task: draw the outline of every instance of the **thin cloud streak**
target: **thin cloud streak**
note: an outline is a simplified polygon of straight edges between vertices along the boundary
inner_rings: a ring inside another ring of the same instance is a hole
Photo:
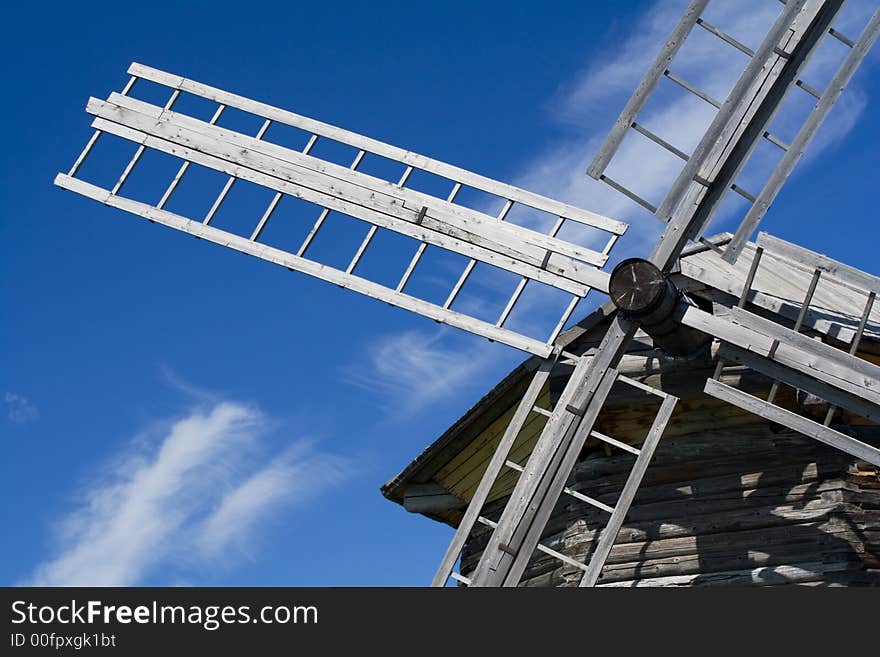
[[[16,424],[25,424],[38,420],[40,415],[38,408],[27,398],[17,393],[5,392],[3,399],[6,409],[6,415],[8,420]]]
[[[229,548],[240,548],[261,535],[269,512],[300,501],[339,481],[348,469],[339,458],[316,451],[310,444],[302,441],[279,456],[265,460],[263,438],[271,422],[254,407],[232,402],[220,402],[207,409],[195,409],[187,416],[135,439],[80,497],[77,507],[59,523],[58,555],[36,567],[27,584],[61,586],[124,586],[138,584],[161,568],[173,569],[207,561],[229,568],[236,555]],[[309,467],[333,465],[335,477],[316,479]]]
[[[393,411],[397,417],[409,417],[423,410],[439,400],[451,397],[473,383],[486,369],[496,362],[495,350],[457,345],[446,340],[447,330],[442,329],[432,333],[425,331],[407,331],[387,335],[368,346],[366,357],[343,373],[346,381],[382,398],[387,409]]]

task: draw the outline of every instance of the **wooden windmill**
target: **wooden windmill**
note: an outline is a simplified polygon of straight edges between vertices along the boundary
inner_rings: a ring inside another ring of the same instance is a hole
[[[469,586],[516,586],[536,549],[581,570],[580,585],[594,586],[676,404],[675,396],[620,374],[616,365],[639,328],[671,355],[690,355],[716,340],[725,359],[739,361],[777,381],[766,401],[721,382],[717,376],[706,381],[704,392],[878,466],[880,450],[830,427],[835,408],[843,408],[876,422],[880,415],[880,368],[855,356],[880,288],[880,281],[816,255],[790,250],[789,255],[814,273],[793,328],[747,311],[764,249],[785,252],[785,244],[766,236],[760,239],[735,306],[698,307],[670,280],[689,241],[715,249],[732,268],[774,199],[880,32],[880,9],[854,41],[833,27],[845,0],[787,0],[754,51],[701,17],[709,0],[693,0],[620,116],[587,172],[658,216],[667,225],[653,249],[642,257],[623,260],[609,273],[602,270],[627,224],[308,118],[146,66],[132,63],[123,92],[87,102],[95,132],[69,172],[55,177],[58,186],[147,219],[318,278],[483,337],[521,349],[542,359],[486,468],[432,583],[443,587],[451,577]],[[664,77],[714,106],[717,113],[696,148],[688,155],[637,121],[651,94]],[[718,101],[669,70],[675,55],[697,26],[746,55],[748,61],[725,101]],[[684,161],[679,175],[656,207],[605,173],[625,137],[632,129]],[[587,562],[578,561],[539,543],[550,513],[562,495],[570,495],[609,514],[599,540]],[[566,487],[569,476],[587,439],[597,439],[637,456],[615,505],[609,505]],[[863,311],[850,333],[847,350],[819,342],[801,334],[819,279],[832,276],[863,300]],[[659,399],[659,409],[644,443],[637,448],[595,431],[595,422],[615,382],[633,386]],[[518,276],[514,290],[494,322],[454,305],[479,262]],[[508,323],[529,282],[549,286],[570,295],[548,335],[508,328]],[[333,214],[344,214],[366,224],[368,229],[346,265],[337,268],[310,257],[309,247]],[[608,295],[609,328],[597,348],[580,353],[570,351],[571,338],[562,333],[577,305],[592,290]],[[429,248],[463,255],[467,262],[442,303],[418,297],[410,282]],[[237,180],[252,182],[274,193],[266,209],[245,232],[216,227],[214,217]],[[385,230],[413,239],[413,256],[393,284],[379,283],[358,270],[371,246]],[[102,134],[137,143],[137,148],[113,186],[101,187],[76,176]],[[125,196],[125,184],[143,155],[154,150],[180,159],[179,168],[155,204]],[[186,216],[168,209],[176,189],[192,168],[208,168],[227,176],[218,197],[204,216]],[[316,206],[314,222],[300,244],[268,245],[263,238],[277,208],[293,198]],[[850,51],[824,91],[817,91],[800,76],[823,39],[840,40]],[[767,131],[788,92],[813,95],[816,104],[790,144]],[[711,220],[729,191],[748,200],[748,208],[735,234],[721,246],[703,236]],[[782,150],[782,157],[761,190],[753,194],[737,184],[738,176],[762,140]],[[823,399],[831,405],[822,422],[799,415],[773,404],[779,382]],[[505,468],[520,472],[517,484],[497,522],[481,515],[493,484]],[[453,571],[462,549],[477,522],[493,530],[476,568],[467,576]],[[508,453],[531,413],[547,414],[548,420],[527,461],[512,463]],[[547,410],[535,405],[551,374],[562,365],[574,369],[554,408]],[[221,127],[218,120],[229,107],[261,118],[261,128],[252,136]],[[129,95],[138,79],[167,87],[169,99],[160,107]],[[455,202],[467,188],[495,197],[501,210],[492,215]],[[399,163],[403,174],[391,181],[363,171],[362,162],[374,155]],[[546,234],[509,220],[520,207],[556,217]],[[209,121],[174,110],[183,95],[197,96],[216,104]],[[357,153],[347,166],[316,156],[318,141],[343,143]],[[273,142],[268,132],[273,125],[287,125],[308,135],[299,151]],[[449,195],[429,194],[411,187],[411,179],[421,171],[447,180]],[[559,236],[572,223],[592,232],[588,246]]]

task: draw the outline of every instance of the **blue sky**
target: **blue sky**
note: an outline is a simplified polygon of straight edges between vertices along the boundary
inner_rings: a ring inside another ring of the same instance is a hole
[[[385,501],[377,490],[524,356],[514,350],[457,332],[298,274],[191,239],[63,192],[50,185],[56,171],[67,170],[90,134],[84,101],[122,88],[130,61],[142,62],[335,124],[628,221],[633,225],[615,255],[642,254],[660,228],[651,216],[583,175],[583,169],[685,3],[670,1],[627,3],[536,3],[531,8],[499,3],[195,3],[142,6],[96,3],[29,9],[20,3],[6,10],[2,65],[7,90],[0,223],[0,437],[4,450],[0,481],[6,539],[0,547],[2,583],[266,585],[420,585],[428,582],[452,531]],[[761,228],[878,275],[873,190],[878,187],[877,52],[865,65]],[[706,109],[671,95],[645,114],[682,148],[692,146],[708,116]],[[698,38],[682,56],[683,75],[721,97],[738,62],[727,50],[713,56]],[[644,154],[634,141],[626,144],[614,166],[655,201],[673,170],[662,156]],[[735,15],[743,4],[714,0],[706,17],[747,42],[765,13]],[[830,46],[812,64],[807,80],[821,88],[843,51]],[[855,37],[871,3],[856,0],[841,20],[844,31]],[[773,130],[790,138],[800,107],[795,101]],[[731,228],[737,207],[731,205],[718,219],[716,229]],[[770,160],[769,154],[743,175],[757,181]],[[258,201],[245,194],[230,206],[233,213]]]

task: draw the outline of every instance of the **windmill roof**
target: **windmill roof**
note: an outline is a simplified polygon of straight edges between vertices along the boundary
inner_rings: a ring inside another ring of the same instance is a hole
[[[750,309],[769,316],[776,315],[794,323],[817,268],[821,271],[809,311],[803,320],[804,330],[814,330],[829,341],[851,342],[866,305],[868,291],[880,292],[880,279],[810,251],[762,233],[756,243],[749,243],[735,263],[731,265],[722,260],[721,254],[707,245],[693,244],[682,253],[680,268],[673,276],[679,287],[706,301],[729,301],[739,297],[756,254],[761,248],[762,254],[749,298]],[[444,471],[468,445],[500,423],[505,423],[505,418],[522,395],[540,361],[534,356],[525,360],[500,381],[399,473],[381,487],[382,495],[402,505],[409,486],[432,483],[439,472]],[[576,353],[597,344],[602,334],[601,327],[614,310],[609,301],[560,336],[567,349]],[[867,344],[880,342],[880,304],[875,304],[865,328],[864,339]],[[425,512],[426,516],[457,525],[456,514]],[[706,241],[722,247],[732,236],[725,232]],[[700,367],[690,366],[689,377],[706,379]],[[650,338],[638,331],[635,342],[646,341],[650,349]]]

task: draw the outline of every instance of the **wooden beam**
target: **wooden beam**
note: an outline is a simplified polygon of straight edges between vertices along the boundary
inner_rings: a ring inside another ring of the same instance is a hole
[[[520,349],[542,357],[548,356],[552,351],[552,346],[534,339],[451,310],[444,309],[418,298],[395,291],[368,280],[289,253],[133,200],[111,194],[107,190],[63,174],[57,174],[55,185],[102,203],[128,212],[206,240],[318,278],[364,295],[416,313],[435,320]]]
[[[434,480],[423,484],[412,484],[405,489],[403,505],[406,510],[413,513],[427,513],[448,511],[466,506],[466,502],[451,493]]]
[[[531,278],[542,278],[550,285],[583,296],[592,283],[601,289],[607,280],[608,274],[555,251],[547,258],[548,248],[566,250],[563,242],[484,215],[485,221],[474,211],[467,214],[445,212],[440,199],[434,199],[433,207],[418,224],[418,217],[425,205],[421,199],[414,207],[395,185],[382,181],[387,188],[371,188],[368,177],[343,167],[336,167],[355,179],[343,180],[318,169],[292,163],[262,151],[280,151],[290,158],[307,158],[324,166],[329,164],[287,149],[242,136],[238,136],[239,143],[224,143],[217,136],[191,130],[180,122],[157,119],[93,99],[87,109],[98,117],[92,124],[106,131],[156,149],[304,199],[325,207],[333,200],[348,206],[347,210],[333,208],[355,217],[419,239],[428,231],[426,241],[446,241],[451,251],[468,244],[482,248],[484,255],[479,260],[486,261],[486,249],[500,256],[502,262],[526,265],[532,274],[516,271]],[[204,123],[205,129],[222,130]],[[496,266],[508,268],[496,261]]]
[[[741,391],[713,379],[708,379],[705,388],[707,394],[732,404],[766,419],[789,428],[863,460],[880,468],[880,450],[849,436]]]
[[[734,262],[796,166],[805,151],[865,57],[880,35],[880,10],[876,10],[858,41],[849,52],[809,116],[802,126],[738,228],[723,257],[729,262]]]
[[[541,363],[499,442],[462,519],[437,571],[432,582],[432,586],[439,587],[444,586],[453,569],[463,547],[488,498],[493,486],[507,459],[511,449],[546,383],[553,368],[555,361],[544,359]]]
[[[533,450],[494,532],[474,574],[474,581],[480,585],[499,586],[518,580],[524,565],[500,548],[506,544],[521,552],[519,559],[528,559],[538,542],[546,519],[561,494],[581,447],[593,428],[589,418],[601,408],[616,377],[615,368],[637,328],[619,314],[615,314],[598,350],[593,358],[579,360],[562,395],[556,405]]]
[[[696,23],[709,0],[692,0],[655,59],[624,108],[587,170],[587,175],[599,180],[616,152],[628,131],[632,126],[657,84]]]
[[[334,179],[335,184],[354,185],[402,200],[404,207],[420,211],[425,207],[428,214],[440,217],[462,229],[474,230],[474,225],[485,226],[490,230],[509,234],[514,240],[541,248],[537,255],[543,258],[548,250],[580,261],[599,266],[606,264],[607,256],[595,250],[587,248],[509,223],[504,223],[502,219],[385,180],[356,171],[357,166],[363,156],[363,151],[359,151],[354,163],[346,167],[263,140],[259,133],[255,138],[131,98],[113,92],[107,101],[89,100],[88,112],[158,136],[164,136],[150,130],[145,130],[143,121],[138,125],[130,123],[125,112],[108,112],[104,104],[127,110],[198,133],[214,144],[229,145],[280,160],[286,164]],[[200,141],[190,143],[175,137],[172,141],[199,148]],[[509,201],[504,205],[508,209],[513,205]],[[235,160],[246,165],[246,160]],[[208,150],[213,155],[218,151]]]
[[[682,248],[689,239],[699,237],[756,144],[760,140],[790,84],[812,51],[817,30],[813,28],[815,19],[824,22],[839,8],[843,0],[829,0],[828,4],[814,0],[789,0],[751,59],[656,212],[657,217],[670,223],[649,257],[662,271],[668,271],[675,263]],[[798,61],[791,61],[780,55],[780,45],[797,49]],[[709,188],[695,182],[698,178],[710,182]]]
[[[760,232],[756,241],[757,246],[762,247],[768,252],[793,262],[808,270],[815,269],[820,269],[835,279],[856,290],[862,292],[866,295],[873,291],[880,296],[880,278],[830,258],[824,255],[786,241],[765,232]]]
[[[837,387],[844,387],[855,394],[860,394],[874,401],[880,401],[880,367],[837,348],[786,328],[774,322],[734,306],[731,310],[731,319],[739,325],[758,332],[779,343],[773,358],[783,364],[794,363],[800,369],[816,376]]]
[[[132,63],[128,70],[131,75],[174,88],[287,125],[361,149],[449,179],[479,190],[537,209],[617,234],[623,234],[627,227],[625,223],[545,197],[427,157],[395,146],[312,119],[169,73],[137,63]]]
[[[687,307],[681,306],[675,314],[685,324],[763,357],[772,359],[778,363],[799,371],[808,376],[867,400],[874,404],[880,404],[880,367],[844,352],[738,308],[732,308],[729,318],[713,315],[693,306]]]
[[[537,280],[580,296],[585,296],[590,289],[588,285],[565,278],[516,257],[501,253],[481,244],[459,238],[456,234],[450,235],[430,229],[426,219],[421,225],[414,223],[418,213],[410,213],[411,220],[400,218],[388,214],[382,210],[396,205],[389,198],[387,206],[383,206],[377,194],[371,194],[365,190],[353,198],[324,193],[298,184],[296,175],[293,181],[266,174],[256,169],[245,166],[168,141],[101,118],[96,118],[92,125],[101,126],[103,131],[133,140],[142,139],[150,147],[260,185],[379,226],[440,247]],[[439,222],[432,221],[432,225],[439,227]],[[605,273],[594,269],[600,276]],[[498,246],[493,241],[490,246]],[[347,191],[357,192],[356,188]]]
[[[602,532],[596,548],[585,572],[579,583],[579,587],[591,587],[595,585],[621,528],[657,446],[670,419],[678,399],[672,396],[666,396],[663,401],[625,484],[611,517]]]
[[[728,343],[722,343],[719,350],[719,357],[726,361],[732,361],[750,368],[772,379],[780,381],[794,388],[800,389],[875,422],[880,423],[880,406],[870,402],[859,396],[825,383],[813,377]]]

